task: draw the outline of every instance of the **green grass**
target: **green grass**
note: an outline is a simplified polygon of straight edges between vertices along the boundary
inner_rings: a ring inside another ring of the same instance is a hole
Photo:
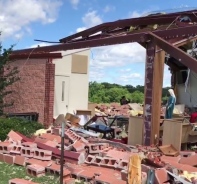
[[[9,165],[5,163],[1,162],[0,163],[0,184],[8,184],[8,182],[10,179],[19,178],[34,181],[32,182],[36,182],[40,184],[59,184],[59,178],[52,175],[48,175],[38,178],[32,177],[26,174],[26,171],[24,167],[13,165]]]

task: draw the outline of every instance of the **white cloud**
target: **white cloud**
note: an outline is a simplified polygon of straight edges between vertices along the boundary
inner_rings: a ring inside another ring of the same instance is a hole
[[[114,82],[116,82],[120,83],[124,82],[124,84],[131,79],[133,80],[134,78],[139,80],[142,76],[136,72],[135,73],[133,69],[127,68],[128,69],[122,68],[129,65],[129,66],[133,65],[134,67],[136,63],[141,63],[145,62],[145,50],[143,47],[136,43],[127,43],[129,44],[124,44],[109,46],[100,47],[91,49],[92,53],[92,59],[90,62],[90,81],[92,81],[96,80],[97,81],[101,80],[100,78],[102,77],[109,78],[109,71],[114,71],[118,69],[120,71],[116,73],[115,72]],[[99,76],[99,80],[97,78],[97,76]]]
[[[80,27],[79,28],[78,27],[76,31],[77,33],[85,30],[86,30],[86,27]]]
[[[115,10],[115,6],[107,5],[106,5],[103,10],[106,14],[107,13],[111,11],[114,11]]]
[[[96,25],[101,24],[103,22],[101,18],[97,13],[97,11],[90,11],[92,12],[87,12],[82,18],[82,20],[85,26],[88,27],[92,27]]]
[[[170,68],[166,65],[165,64],[164,72],[163,85],[164,87],[168,86],[169,88],[171,85],[171,74],[169,70],[167,69]]]
[[[56,20],[58,13],[59,8],[62,4],[60,0],[53,1],[51,0],[19,0],[15,1],[11,0],[0,0],[0,29],[2,32],[2,38],[12,37],[21,38],[22,35],[26,33],[30,33],[31,32],[30,25],[31,23],[36,22],[40,22],[44,24],[52,23]]]
[[[139,73],[129,73],[131,74],[126,74],[122,75],[119,77],[121,81],[126,82],[130,81],[134,79],[143,79],[143,76]]]
[[[96,13],[98,12],[94,10],[89,12],[88,12],[82,17],[82,21],[84,25],[85,26],[80,27],[76,29],[76,32],[79,32],[91,27],[101,24],[103,22],[101,17]]]
[[[92,53],[92,58],[90,62],[90,81],[98,81],[98,82],[107,80],[108,78],[113,79],[113,83],[118,83],[123,85],[130,84],[135,86],[136,85],[144,85],[145,68],[146,54],[145,50],[143,47],[136,43],[127,43],[129,44],[124,44],[109,46],[100,47],[91,49]],[[163,86],[170,86],[171,75],[169,71],[167,66],[165,66],[164,75],[164,79]],[[111,73],[114,73],[112,77]],[[140,67],[139,69],[139,65],[140,63]]]
[[[95,81],[99,82],[105,77],[105,73],[104,72],[99,70],[99,71],[94,70],[90,70],[90,74],[91,78],[90,76],[90,81]]]
[[[76,8],[77,10],[78,3],[79,5],[80,0],[70,0],[70,2],[75,10]]]
[[[138,44],[137,43],[134,43],[130,44],[122,44],[118,45],[101,47],[95,48],[92,49],[92,53],[93,57],[90,63],[90,80],[94,80],[96,72],[103,75],[103,69],[110,68],[108,69],[113,68],[122,67],[128,64],[142,62],[146,61],[145,60],[145,49]],[[102,23],[103,22],[102,18],[98,15],[96,11],[92,11],[87,13],[82,17],[82,22],[84,23],[84,27],[80,27],[75,31],[79,32],[85,30],[85,29]]]
[[[143,47],[136,43],[129,43],[125,44],[121,44],[117,45],[100,47],[92,49],[93,55],[93,64],[95,64],[101,66],[102,68],[109,67],[115,67],[124,66],[128,64],[140,62],[144,62],[145,58],[145,50]]]
[[[146,10],[148,11],[139,12],[137,11],[129,12],[129,18],[137,18],[145,15],[150,11]]]
[[[130,68],[124,69],[125,68],[121,69],[120,68],[120,72],[125,73],[126,72],[130,72],[132,70]]]

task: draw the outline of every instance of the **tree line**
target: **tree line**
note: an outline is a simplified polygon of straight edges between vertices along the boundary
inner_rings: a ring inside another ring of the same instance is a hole
[[[144,99],[144,86],[140,85],[135,86],[129,85],[125,85],[125,86],[118,84],[113,84],[106,82],[99,83],[94,81],[95,82],[89,82],[89,102],[98,103],[105,103],[120,102],[121,97],[124,96],[128,99],[133,103],[143,103]],[[166,87],[162,89],[162,102],[165,103],[167,99],[167,96],[169,87]]]

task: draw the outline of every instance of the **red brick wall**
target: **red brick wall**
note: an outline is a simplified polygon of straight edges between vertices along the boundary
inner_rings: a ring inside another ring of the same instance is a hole
[[[53,120],[53,111],[54,81],[55,65],[48,63],[48,59],[30,59],[28,60],[18,60],[13,62],[13,65],[18,67],[20,80],[12,85],[11,87],[15,92],[10,95],[6,97],[5,101],[14,100],[14,105],[11,107],[5,109],[5,112],[12,112],[16,113],[25,112],[39,112],[39,122],[46,124],[50,124]]]
[[[54,98],[54,88],[55,72],[55,64],[54,64],[51,62],[50,62],[46,64],[45,73],[45,107],[44,114],[45,124],[46,126],[52,124],[53,122],[53,114]]]

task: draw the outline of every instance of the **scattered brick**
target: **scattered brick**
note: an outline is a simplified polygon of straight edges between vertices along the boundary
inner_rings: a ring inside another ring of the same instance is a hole
[[[163,169],[156,169],[155,172],[155,184],[160,184],[165,182],[169,180],[169,179],[166,169],[162,168]]]
[[[85,163],[90,164],[95,162],[93,161],[97,158],[96,157],[92,155],[88,155],[85,161]]]
[[[197,154],[193,155],[192,155],[188,157],[182,157],[179,161],[179,163],[188,165],[193,166],[197,166]]]
[[[118,164],[118,166],[117,167],[122,170],[127,170],[128,168],[128,162],[130,161],[126,160],[121,160]]]
[[[23,179],[16,178],[14,179],[9,180],[9,184],[39,184],[37,183]]]
[[[28,165],[26,169],[27,173],[32,176],[35,177],[40,177],[45,175],[45,167],[44,167],[40,165],[34,164],[32,165]]]
[[[22,141],[22,137],[15,132],[11,130],[8,134],[8,138],[9,138],[16,142],[21,142]]]
[[[52,151],[45,150],[41,149],[35,149],[34,152],[34,158],[41,160],[43,160],[47,161],[51,160],[52,156]]]
[[[20,145],[15,145],[11,148],[10,153],[11,154],[16,155],[20,155],[21,153],[22,146]]]
[[[0,153],[0,161],[3,162],[4,162],[4,154],[2,153]]]
[[[48,140],[48,141],[43,144],[56,148],[58,145],[58,143],[53,141]]]
[[[60,165],[59,165],[55,163],[54,162],[51,166],[47,167],[46,168],[47,172],[51,173],[49,174],[60,175]],[[64,173],[63,174],[65,178],[68,177],[72,176],[71,175],[71,173],[68,169],[64,168]]]
[[[22,146],[27,147],[33,148],[37,148],[37,144],[32,142],[26,142],[22,143]]]
[[[53,128],[52,130],[52,134],[56,135],[60,135],[61,130],[59,129],[61,128]]]
[[[121,173],[121,179],[124,181],[128,181],[128,174],[127,170],[122,170]]]
[[[117,163],[118,160],[113,158],[105,157],[103,157],[102,163],[99,165],[112,168],[117,168],[118,166],[118,161]]]
[[[25,166],[26,164],[27,158],[19,155],[16,155],[15,157],[14,164],[22,166]]]
[[[85,144],[80,140],[76,140],[72,145],[75,151],[80,152],[80,151],[84,151],[85,149]]]
[[[14,165],[15,157],[16,156],[6,154],[4,154],[4,162],[5,162],[12,165],[13,163]]]
[[[35,143],[44,143],[44,145],[47,141],[47,139],[45,138],[40,137],[36,137],[35,139]]]
[[[109,147],[109,144],[105,143],[98,143],[94,144],[90,144],[88,145],[88,149],[89,153],[93,154],[98,153],[105,150],[105,149]]]
[[[48,167],[52,165],[53,162],[51,161],[45,161],[39,160],[32,158],[27,160],[26,161],[26,165],[31,165],[35,164],[40,165],[44,167]]]
[[[10,153],[10,151],[14,145],[15,144],[12,144],[8,142],[0,142],[0,153],[6,153],[4,154]]]
[[[34,148],[28,147],[22,147],[21,150],[21,155],[25,157],[31,158],[34,157]]]
[[[141,171],[142,183],[146,183],[147,178],[147,174],[152,167],[153,166],[160,164],[161,169],[155,169],[155,184],[163,183],[168,180],[167,170],[177,169],[181,171],[187,171],[188,173],[197,172],[197,168],[193,167],[197,164],[196,160],[197,156],[195,152],[180,152],[180,155],[176,157],[164,156],[156,147],[152,146],[147,147],[139,145],[135,147],[130,147],[126,145],[106,140],[91,138],[86,139],[72,130],[66,128],[65,133],[65,143],[64,150],[65,148],[64,157],[64,184],[70,184],[75,183],[75,179],[77,179],[98,184],[106,183],[110,184],[115,183],[122,184],[127,183],[128,171],[129,166],[128,163],[130,156],[139,152],[144,157],[149,161],[147,166],[145,161],[141,166]],[[0,161],[18,165],[25,166],[28,174],[35,177],[39,177],[45,175],[45,171],[53,175],[60,175],[60,158],[61,152],[58,148],[60,148],[61,138],[60,136],[48,132],[32,139],[26,137],[19,133],[11,132],[9,138],[4,142],[0,142]],[[17,179],[9,180],[14,184],[20,184],[23,182]],[[28,180],[23,184],[30,184]],[[197,178],[190,178],[191,181]],[[56,130],[60,130],[59,126]],[[54,132],[54,127],[51,131]],[[13,183],[18,181],[19,183]]]
[[[93,171],[84,170],[84,171],[79,172],[77,177],[80,181],[89,182],[93,180],[91,179],[93,179],[95,175]]]

